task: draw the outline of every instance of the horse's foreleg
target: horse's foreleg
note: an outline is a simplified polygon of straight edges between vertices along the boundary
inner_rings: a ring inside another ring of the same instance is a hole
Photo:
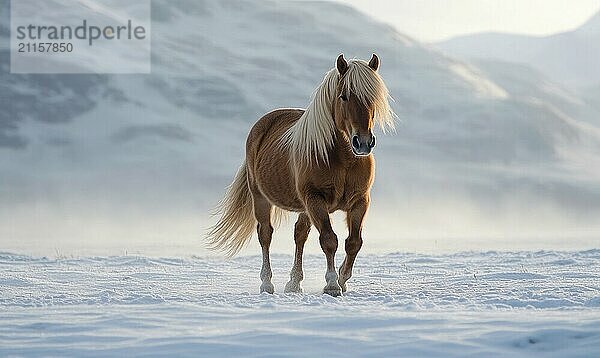
[[[260,275],[262,282],[260,289],[260,292],[274,293],[274,286],[271,281],[272,277],[272,272],[270,262],[270,253],[269,253],[273,230],[270,220],[271,204],[261,195],[253,191],[253,200],[255,217],[258,222],[257,229],[259,241],[262,249],[262,254],[263,262]]]
[[[300,284],[304,277],[302,264],[303,256],[303,249],[309,233],[311,225],[309,217],[306,213],[300,213],[294,229],[295,253],[294,263],[290,273],[290,281],[286,284],[284,293],[301,293],[302,291]]]
[[[319,238],[321,247],[325,254],[327,262],[327,271],[325,277],[327,283],[324,289],[324,293],[334,296],[341,296],[341,288],[338,282],[338,275],[335,269],[335,255],[338,245],[337,237],[332,228],[326,201],[319,195],[309,195],[305,201],[307,212],[313,224],[318,230],[320,234]]]
[[[346,283],[348,279],[352,276],[352,271],[355,259],[362,246],[363,241],[362,236],[362,229],[363,221],[369,205],[369,198],[365,197],[357,202],[347,213],[347,222],[349,230],[349,236],[345,242],[345,246],[346,256],[340,268],[339,277],[339,283],[344,293],[347,290]]]

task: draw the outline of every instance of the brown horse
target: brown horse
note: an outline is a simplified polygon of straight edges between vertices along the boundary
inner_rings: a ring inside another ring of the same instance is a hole
[[[296,249],[294,264],[284,292],[302,292],[300,284],[303,278],[302,259],[303,249],[312,224],[317,228],[321,247],[325,254],[327,265],[325,293],[336,296],[346,291],[346,281],[351,277],[353,264],[363,242],[362,235],[363,221],[370,202],[370,191],[374,178],[374,160],[371,152],[377,142],[372,130],[375,123],[392,128],[394,115],[390,107],[388,90],[378,72],[379,59],[374,53],[369,63],[361,60],[346,61],[342,54],[338,57],[336,67],[328,72],[315,92],[307,109],[278,109],[263,116],[252,128],[246,141],[246,158],[218,208],[220,219],[209,231],[209,244],[211,248],[224,250],[231,256],[237,253],[249,240],[256,224],[263,257],[263,263],[260,275],[262,281],[261,292],[274,293],[269,251],[273,230],[271,215],[275,222],[283,211],[299,212],[294,233]],[[349,235],[345,243],[346,256],[338,274],[335,269],[334,256],[338,246],[337,236],[332,229],[330,214],[338,210],[346,211]]]

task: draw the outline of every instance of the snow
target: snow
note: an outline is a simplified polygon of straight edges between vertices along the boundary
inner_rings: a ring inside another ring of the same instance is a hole
[[[574,252],[547,251],[497,252],[468,252],[438,255],[403,253],[359,256],[348,294],[338,299],[321,294],[325,264],[322,255],[305,256],[305,294],[282,294],[293,259],[288,255],[273,255],[275,295],[258,294],[260,261],[259,256],[247,256],[226,260],[220,258],[190,256],[175,258],[136,256],[39,258],[8,253],[0,253],[0,356],[107,356],[140,355],[200,356],[205,355],[237,356],[293,356],[326,355],[396,356],[400,355],[455,356],[528,356],[534,353],[546,356],[591,356],[600,353],[600,249]]]
[[[500,99],[504,99],[508,98],[508,93],[502,88],[490,80],[486,78],[472,67],[462,64],[457,63],[449,66],[449,69],[457,75],[465,80],[465,82],[470,83],[478,94],[483,97],[486,97]]]

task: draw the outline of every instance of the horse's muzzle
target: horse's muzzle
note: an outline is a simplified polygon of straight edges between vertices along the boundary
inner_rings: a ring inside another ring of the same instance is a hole
[[[352,140],[352,149],[353,153],[357,156],[365,156],[370,154],[372,150],[376,145],[376,138],[374,134],[370,134],[366,136],[353,135]]]

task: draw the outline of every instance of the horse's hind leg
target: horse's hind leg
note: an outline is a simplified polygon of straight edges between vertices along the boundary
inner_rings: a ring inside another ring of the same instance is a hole
[[[345,245],[346,256],[340,268],[339,275],[339,283],[344,293],[347,290],[346,283],[348,279],[352,276],[352,271],[355,259],[362,246],[363,241],[362,236],[362,228],[364,217],[368,208],[369,202],[368,197],[360,200],[347,212],[347,222],[349,230],[349,236],[346,240]]]
[[[303,256],[303,251],[306,240],[307,240],[311,225],[309,218],[306,213],[300,213],[294,229],[295,253],[294,263],[290,273],[290,281],[286,284],[284,293],[303,293],[300,284],[304,277],[302,264]]]
[[[255,217],[258,223],[257,228],[258,236],[262,251],[263,262],[260,275],[262,282],[260,289],[260,292],[274,293],[274,286],[271,281],[272,277],[272,273],[270,261],[270,253],[269,253],[273,230],[270,219],[270,215],[272,206],[264,196],[257,190],[251,190],[253,198],[254,212]]]

